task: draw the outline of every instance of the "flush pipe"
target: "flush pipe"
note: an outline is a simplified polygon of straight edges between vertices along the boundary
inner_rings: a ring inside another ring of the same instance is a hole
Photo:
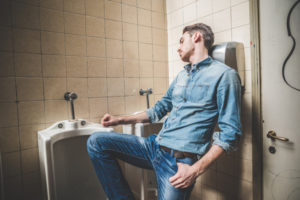
[[[74,104],[73,102],[76,98],[77,100],[77,94],[73,92],[67,92],[64,94],[64,98],[66,101],[70,101],[71,107],[72,117],[73,121],[75,119]]]
[[[147,107],[148,108],[150,108],[149,101],[149,94],[152,94],[152,88],[148,88],[147,90],[140,89],[139,93],[142,97],[146,92]]]

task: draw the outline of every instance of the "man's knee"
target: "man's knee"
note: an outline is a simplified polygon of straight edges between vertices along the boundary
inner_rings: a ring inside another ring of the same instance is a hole
[[[109,132],[96,132],[89,136],[89,137],[87,141],[87,149],[88,153],[92,159],[95,155],[95,154],[101,152],[102,148],[102,144],[105,140],[105,138]]]

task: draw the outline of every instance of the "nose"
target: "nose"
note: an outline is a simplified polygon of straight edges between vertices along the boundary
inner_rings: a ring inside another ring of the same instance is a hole
[[[178,53],[181,51],[180,46],[179,46],[177,50]]]

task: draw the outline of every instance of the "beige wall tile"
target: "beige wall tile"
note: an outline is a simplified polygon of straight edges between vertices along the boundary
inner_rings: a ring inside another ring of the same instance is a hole
[[[137,0],[122,0],[122,3],[125,4],[133,5],[137,5]]]
[[[16,101],[16,93],[15,78],[0,78],[0,90],[2,93],[2,95],[0,97],[0,102],[5,102],[12,101],[10,102]]]
[[[15,66],[16,76],[28,76],[39,77],[42,75],[41,60],[41,55],[35,54],[17,54],[16,52],[14,59],[15,57]]]
[[[123,77],[124,75],[123,64],[123,60],[121,59],[107,59],[107,77]]]
[[[66,113],[71,112],[67,109],[70,107],[67,107],[67,102],[64,100],[47,100],[49,101],[45,101],[45,119],[46,123],[53,123],[61,120],[65,120],[68,118],[68,114]],[[78,94],[76,91],[75,92]],[[80,99],[80,96],[79,97]]]
[[[203,200],[207,199],[212,200],[218,200],[218,192],[216,188],[215,190],[215,188],[204,185],[203,187],[202,185],[202,188],[201,193],[202,193],[201,197]]]
[[[137,41],[138,35],[137,29],[137,25],[135,24],[123,23],[123,40],[132,41]]]
[[[240,179],[245,180],[251,182],[253,181],[253,167],[252,160],[241,159],[237,159],[237,175]]]
[[[137,0],[137,3],[138,7],[143,8],[149,10],[151,10],[151,5],[152,7],[151,2],[152,1],[146,0]]]
[[[124,96],[124,78],[107,78],[107,89],[108,95],[109,97],[114,96]]]
[[[78,98],[87,98],[88,96],[88,88],[87,84],[88,84],[87,78],[68,78],[67,81],[67,90],[75,92],[78,96]]]
[[[37,139],[37,135],[38,131],[42,130],[46,127],[45,126],[44,124],[37,124],[35,125],[29,125],[21,126],[19,127],[20,137],[20,141],[21,149],[25,149],[37,147],[38,145]]]
[[[153,40],[153,44],[166,45],[168,44],[167,32],[165,30],[157,29],[153,28],[152,30]]]
[[[65,56],[55,55],[43,55],[42,58],[43,76],[46,77],[66,77],[66,65]]]
[[[103,38],[91,37],[87,37],[87,54],[88,56],[101,57],[105,57],[105,39]]]
[[[124,97],[109,97],[108,100],[108,112],[112,115],[120,115],[125,114],[125,101]]]
[[[240,181],[239,182],[240,187],[239,190],[238,195],[237,195],[239,199],[248,200],[253,200],[253,183],[246,181],[242,181],[244,180]]]
[[[232,40],[239,42],[242,42],[243,43],[245,48],[250,47],[250,25],[245,25],[237,28],[233,28],[232,31]]]
[[[85,56],[86,54],[86,46],[87,40],[85,36],[79,36],[67,34],[65,34],[66,51],[66,55],[72,55]]]
[[[227,31],[223,31],[215,34],[215,40],[214,44],[216,44],[226,42],[231,41],[231,30],[225,30]]]
[[[154,77],[163,77],[168,78],[168,66],[167,62],[154,62],[154,67],[153,65],[154,73]]]
[[[88,97],[103,97],[107,96],[107,82],[106,78],[88,78]]]
[[[37,171],[39,170],[39,164],[38,153],[38,149],[36,148],[30,148],[32,149],[27,149],[22,151],[21,153],[22,161],[22,171],[23,173],[27,173]]]
[[[218,32],[227,30],[231,28],[231,22],[230,9],[226,9],[216,13],[213,16],[213,22],[214,32]]]
[[[40,6],[42,7],[49,8],[57,10],[63,10],[63,0],[44,0],[40,1]]]
[[[4,180],[5,189],[4,190],[5,194],[5,198],[10,199],[19,199],[23,198],[22,193],[23,192],[15,192],[18,191],[22,191],[22,184],[21,175],[16,175],[18,176],[11,177]]]
[[[50,9],[41,8],[40,10],[41,30],[44,30],[58,32],[64,32],[64,21],[63,12],[61,11],[57,11]]]
[[[151,26],[152,22],[151,24],[152,21],[151,16],[151,11],[142,9],[139,8],[138,11],[138,24],[140,25],[147,26]]]
[[[4,0],[0,2],[0,25],[3,26],[12,26],[12,20],[11,5],[11,1],[7,0]]]
[[[115,39],[122,40],[122,23],[118,21],[106,20],[105,21],[105,34],[106,38],[110,38]]]
[[[85,0],[86,14],[86,15],[98,17],[104,17],[104,0]]]
[[[99,119],[103,117],[104,114],[108,112],[108,107],[107,98],[89,98],[89,108],[90,118],[95,118]]]
[[[121,5],[120,3],[116,3],[111,1],[105,1],[105,18],[110,19],[121,21]]]
[[[41,40],[42,44],[41,46],[43,55],[44,54],[57,54],[64,55],[65,53],[65,43],[64,34],[62,33],[46,32],[42,31],[41,36]]]
[[[142,60],[152,60],[152,46],[151,44],[147,44],[139,43],[139,58]]]
[[[84,35],[85,35],[86,32],[85,27],[86,27],[85,20],[86,20],[84,15],[77,14],[65,13],[64,14],[64,19],[65,29],[65,33],[75,34]]]
[[[152,43],[152,36],[151,27],[139,26],[138,28],[139,42],[148,43]]]
[[[0,140],[1,152],[7,152],[18,151],[20,148],[19,144],[19,140],[18,127],[11,127],[7,128],[0,128]]]
[[[75,119],[87,119],[88,121],[89,117],[89,105],[88,98],[80,98],[82,99],[77,99],[74,103],[74,109],[75,115]],[[68,118],[71,119],[72,119],[72,115],[71,111],[69,112],[68,113]]]
[[[140,73],[140,77],[153,77],[153,62],[151,61],[140,61],[140,67],[139,69]]]
[[[17,98],[22,101],[25,100],[42,100],[43,98],[43,80],[40,78],[16,78],[17,90]]]
[[[167,91],[168,86],[167,82],[168,84],[168,82],[167,78],[154,78],[153,81],[154,84],[153,89],[153,93],[156,94],[165,94],[166,90]]]
[[[89,57],[88,60],[88,77],[106,77],[107,70],[106,69],[106,59],[104,58],[99,58]]]
[[[12,29],[10,28],[0,28],[0,40],[1,44],[0,49],[2,51],[12,51],[13,47],[12,38]],[[21,42],[19,41],[18,41],[19,43]]]
[[[122,21],[125,22],[137,24],[137,8],[135,6],[131,6],[123,4],[122,5]]]
[[[30,101],[26,102],[21,102],[18,104],[19,116],[19,124],[21,125],[36,124],[45,123],[45,117],[44,106],[44,102],[42,101]]]
[[[140,81],[140,88],[145,89],[152,88],[153,90],[153,84],[154,86],[153,82],[153,78],[141,78]]]
[[[13,16],[14,26],[20,28],[27,28],[40,30],[40,23],[39,18],[40,20],[39,13],[39,7],[33,6],[26,4],[13,3]]]
[[[201,177],[201,183],[206,185],[209,186],[216,188],[217,182],[217,173],[216,171],[212,169],[208,169]]]
[[[226,199],[235,199],[236,193],[236,192],[238,189],[238,183],[237,179],[232,176],[222,173],[218,173],[217,180],[217,189],[221,191],[221,199],[223,195],[225,198]],[[219,195],[218,199],[220,197]]]
[[[56,99],[63,100],[64,98],[64,94],[67,90],[66,83],[66,78],[44,78],[44,90],[45,100],[52,100]]]
[[[105,33],[104,32],[104,19],[100,18],[93,17],[89,16],[86,16],[86,32],[87,36],[91,36],[104,37]]]
[[[0,74],[1,78],[2,76],[6,77],[9,76],[13,76],[15,75],[14,70],[13,62],[14,62],[13,58],[13,54],[8,52],[0,52]]]
[[[163,0],[152,0],[152,10],[155,11],[164,13],[165,11],[165,1]]]
[[[147,108],[147,103],[146,96],[139,96],[140,101],[139,110],[140,111],[145,111]],[[150,95],[149,98],[149,106],[150,108],[154,106],[155,102],[154,97],[154,95]]]
[[[196,13],[197,6],[196,8],[196,3],[197,2],[193,3],[185,7],[184,6],[183,13],[184,19],[184,23],[186,23],[196,20],[197,16],[197,11]]]
[[[64,11],[67,11],[75,13],[84,14],[85,14],[85,0],[64,0]]]
[[[66,56],[67,75],[67,77],[87,77],[87,61],[86,57],[72,56]]]
[[[106,54],[108,58],[122,58],[123,56],[122,42],[123,41],[119,40],[106,39]]]
[[[168,57],[167,47],[165,46],[163,46],[153,45],[153,59],[156,61],[167,61]]]
[[[39,6],[40,4],[40,0],[15,0],[16,2],[23,3],[30,5],[32,5]]]
[[[217,168],[218,172],[220,172],[236,177],[237,175],[237,162],[234,156],[230,155],[222,155],[217,161]]]
[[[216,32],[214,25],[213,19],[213,15],[208,15],[204,17],[202,17],[199,19],[201,22],[206,24],[210,26],[214,32],[215,34]]]
[[[127,59],[138,59],[139,55],[138,54],[138,43],[136,42],[125,41],[123,42],[123,46],[124,58]]]
[[[165,29],[165,24],[166,18],[165,20],[165,15],[166,14],[153,12],[151,13],[152,17],[152,26],[158,28]]]
[[[249,24],[250,20],[249,11],[249,2],[245,2],[245,3],[240,4],[231,8],[232,14],[231,12],[232,23],[232,27],[236,27],[238,26],[245,25]]]
[[[15,29],[14,30],[14,48],[16,52],[38,53],[42,52],[41,51],[41,47],[40,45],[41,41],[40,36],[40,31],[27,30]],[[6,44],[7,43],[4,43],[4,47]]]
[[[41,179],[39,171],[35,172],[26,174],[23,175],[24,191],[24,198],[27,199],[40,199],[44,198],[42,197],[41,180]]]
[[[139,77],[139,62],[136,60],[124,60],[124,76],[127,77]]]
[[[21,174],[20,156],[20,153],[18,152],[12,152],[10,153],[5,153],[3,156],[3,165],[4,176],[7,177],[17,176]]]
[[[129,96],[125,97],[125,110],[126,114],[132,114],[138,111],[139,111],[139,96]]]
[[[230,0],[213,0],[213,10],[214,12],[218,12],[218,11],[226,9],[230,7]]]
[[[138,96],[139,94],[139,78],[125,78],[125,95],[128,96]]]

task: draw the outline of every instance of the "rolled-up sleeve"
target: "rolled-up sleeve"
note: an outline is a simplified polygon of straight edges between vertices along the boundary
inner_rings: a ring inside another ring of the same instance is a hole
[[[235,70],[232,69],[225,71],[219,83],[217,91],[217,99],[218,111],[219,115],[218,118],[218,124],[220,131],[214,133],[213,138],[213,145],[217,145],[224,149],[227,153],[228,152],[235,150],[240,139],[241,133],[242,135],[241,128],[240,114],[241,112],[241,86],[240,79],[238,74]]]
[[[146,112],[150,120],[150,123],[157,122],[162,118],[169,112],[171,111],[173,107],[172,102],[172,94],[174,87],[175,81],[176,83],[177,78],[175,78],[173,82],[172,82],[165,95],[158,101],[156,103],[153,107],[146,110]]]

